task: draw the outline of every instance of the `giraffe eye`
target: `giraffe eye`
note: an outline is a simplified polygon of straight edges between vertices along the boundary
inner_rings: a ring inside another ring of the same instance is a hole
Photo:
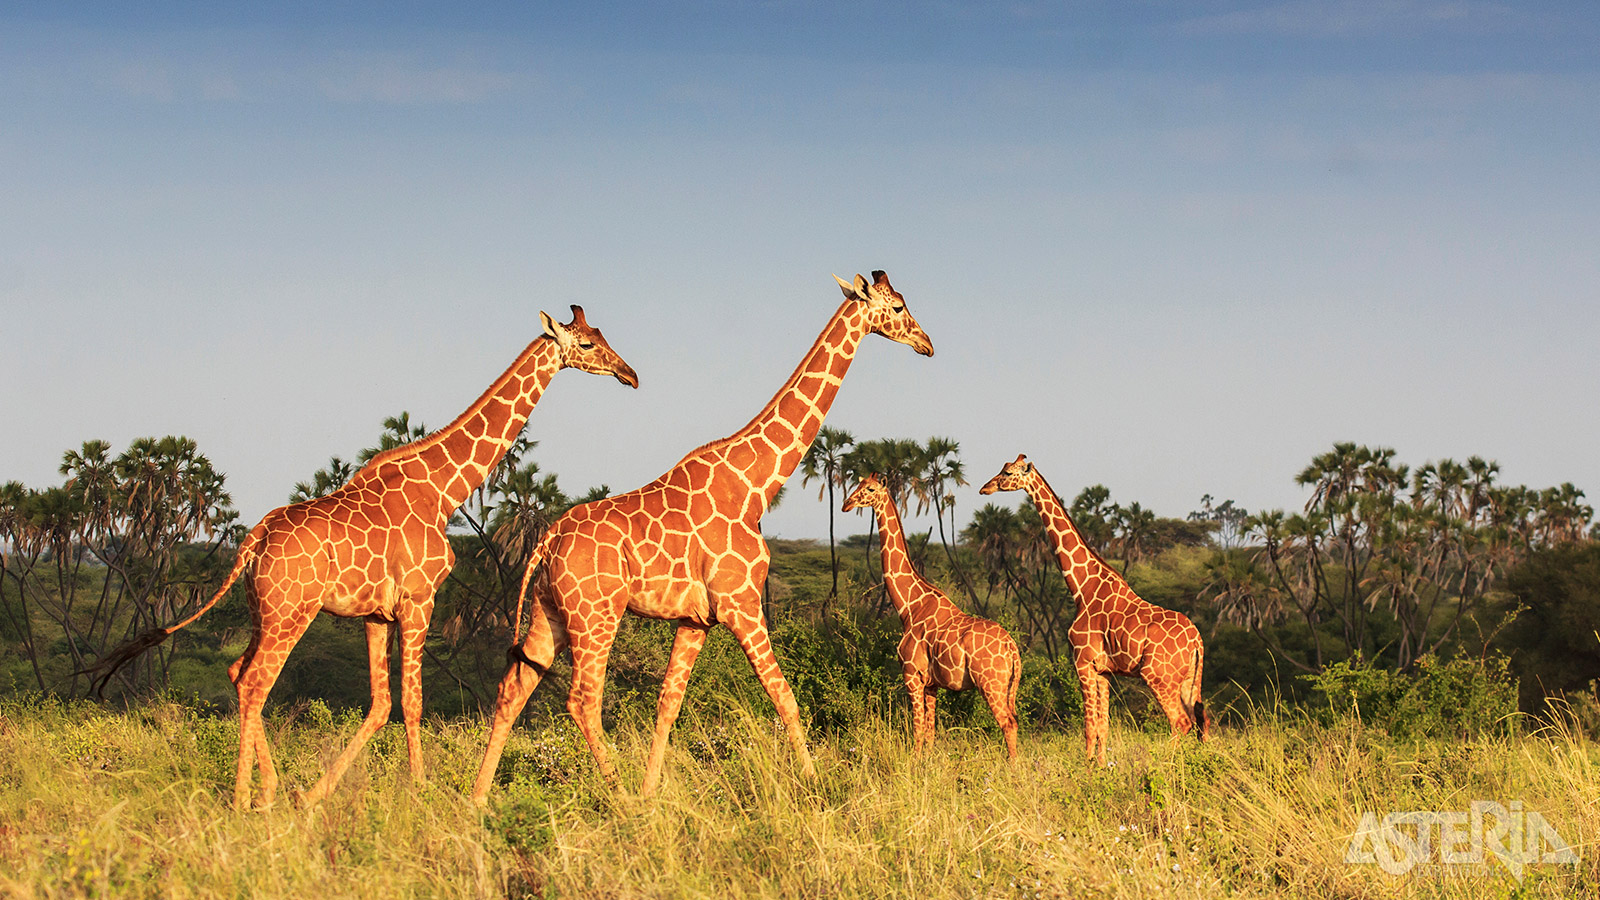
[[[595,345],[592,341],[583,340],[585,341],[580,341],[579,346],[584,349],[593,349]]]

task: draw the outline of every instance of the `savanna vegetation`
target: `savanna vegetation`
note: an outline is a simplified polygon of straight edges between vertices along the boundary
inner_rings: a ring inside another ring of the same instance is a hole
[[[671,637],[671,624],[626,618],[611,658],[604,719],[622,759],[624,790],[604,788],[564,710],[564,664],[536,694],[507,754],[486,814],[465,803],[510,634],[509,614],[527,553],[560,512],[609,489],[570,494],[521,441],[455,519],[456,568],[441,590],[424,662],[430,782],[410,785],[397,724],[380,731],[331,801],[314,812],[228,813],[236,745],[226,671],[250,633],[241,588],[197,623],[97,688],[86,671],[128,637],[188,615],[216,590],[243,532],[220,474],[187,438],[139,440],[120,453],[96,440],[64,455],[59,487],[0,486],[0,892],[22,896],[406,895],[493,896],[1568,896],[1600,889],[1600,871],[1585,850],[1600,832],[1594,737],[1600,732],[1600,551],[1585,495],[1571,484],[1542,490],[1501,484],[1494,463],[1475,458],[1405,467],[1386,449],[1339,443],[1298,475],[1311,497],[1301,511],[1247,511],[1207,495],[1187,517],[1165,518],[1087,485],[1066,504],[1086,537],[1148,600],[1189,614],[1207,641],[1206,703],[1219,724],[1212,743],[1168,745],[1165,719],[1139,682],[1116,679],[1111,770],[1088,769],[1081,760],[1081,701],[1065,636],[1075,607],[1030,505],[956,510],[952,489],[968,479],[955,440],[865,440],[825,427],[787,489],[787,503],[825,502],[832,511],[859,476],[881,472],[905,512],[931,514],[932,526],[909,536],[915,563],[962,607],[1004,623],[1024,649],[1022,763],[1004,765],[997,730],[976,691],[943,697],[937,748],[920,761],[907,758],[905,701],[894,652],[899,627],[879,581],[874,526],[853,516],[825,541],[775,541],[765,601],[775,647],[817,745],[819,779],[801,780],[772,726],[770,708],[735,643],[719,630],[698,661],[660,798],[633,797]],[[1583,862],[1511,873],[1497,865],[1425,867],[1403,877],[1344,862],[1345,845],[1364,810],[1465,809],[1473,799],[1518,800],[1552,821]],[[361,624],[321,617],[296,648],[274,691],[269,728],[286,785],[305,787],[354,730],[369,699]],[[426,433],[403,414],[385,421],[376,447],[331,463],[293,488],[292,500],[330,492],[370,455]]]

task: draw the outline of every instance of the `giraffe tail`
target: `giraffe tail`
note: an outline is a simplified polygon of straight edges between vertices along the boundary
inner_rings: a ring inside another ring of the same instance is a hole
[[[513,623],[513,648],[518,647],[522,636],[521,619],[526,593],[534,572],[541,565],[548,554],[552,538],[552,532],[546,531],[530,555],[525,568],[518,592]]]
[[[1010,643],[1009,649],[1011,672],[1006,692],[1006,708],[1015,723],[1017,717],[1017,711],[1016,702],[1022,675],[1022,666],[1020,653],[1014,641]]]
[[[1200,696],[1200,691],[1202,680],[1204,650],[1202,644],[1197,644],[1194,650],[1193,663],[1190,678],[1186,686],[1183,699],[1188,706],[1200,740],[1205,741],[1208,736],[1210,720]]]
[[[98,698],[103,696],[104,687],[118,670],[134,659],[164,642],[170,635],[188,626],[201,617],[226,595],[244,571],[255,559],[261,542],[267,530],[265,519],[251,530],[238,549],[234,565],[223,583],[208,602],[187,618],[173,625],[155,628],[143,633],[106,654],[93,665],[73,674],[87,674],[93,676],[91,684],[93,694]]]

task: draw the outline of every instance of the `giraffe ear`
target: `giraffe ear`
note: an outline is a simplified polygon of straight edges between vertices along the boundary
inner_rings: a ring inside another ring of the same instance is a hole
[[[543,328],[544,334],[550,337],[559,339],[561,326],[547,313],[541,310],[540,315]]]
[[[869,298],[865,289],[866,283],[862,276],[857,273],[853,283],[846,281],[835,274],[834,276],[841,288],[845,297],[865,301]]]

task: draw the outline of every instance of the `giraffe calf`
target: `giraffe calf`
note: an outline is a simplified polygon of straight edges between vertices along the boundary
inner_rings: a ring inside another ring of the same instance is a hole
[[[1020,652],[1009,634],[995,622],[965,613],[911,566],[899,515],[886,484],[875,474],[865,478],[844,502],[843,511],[871,507],[878,517],[884,578],[905,631],[897,648],[911,707],[915,750],[920,751],[932,742],[935,728],[935,709],[938,689],[963,690],[976,686],[983,694],[1005,737],[1008,759],[1017,755],[1017,723],[1015,703],[1021,672]]]
[[[1000,491],[1023,490],[1035,506],[1054,545],[1059,565],[1079,605],[1068,635],[1083,693],[1087,755],[1105,765],[1109,710],[1109,675],[1139,675],[1151,687],[1169,720],[1174,742],[1195,729],[1204,741],[1210,724],[1200,696],[1204,649],[1198,630],[1184,614],[1151,604],[1138,596],[1124,578],[1085,542],[1060,501],[1034,465],[1021,454],[979,490],[983,496]]]

